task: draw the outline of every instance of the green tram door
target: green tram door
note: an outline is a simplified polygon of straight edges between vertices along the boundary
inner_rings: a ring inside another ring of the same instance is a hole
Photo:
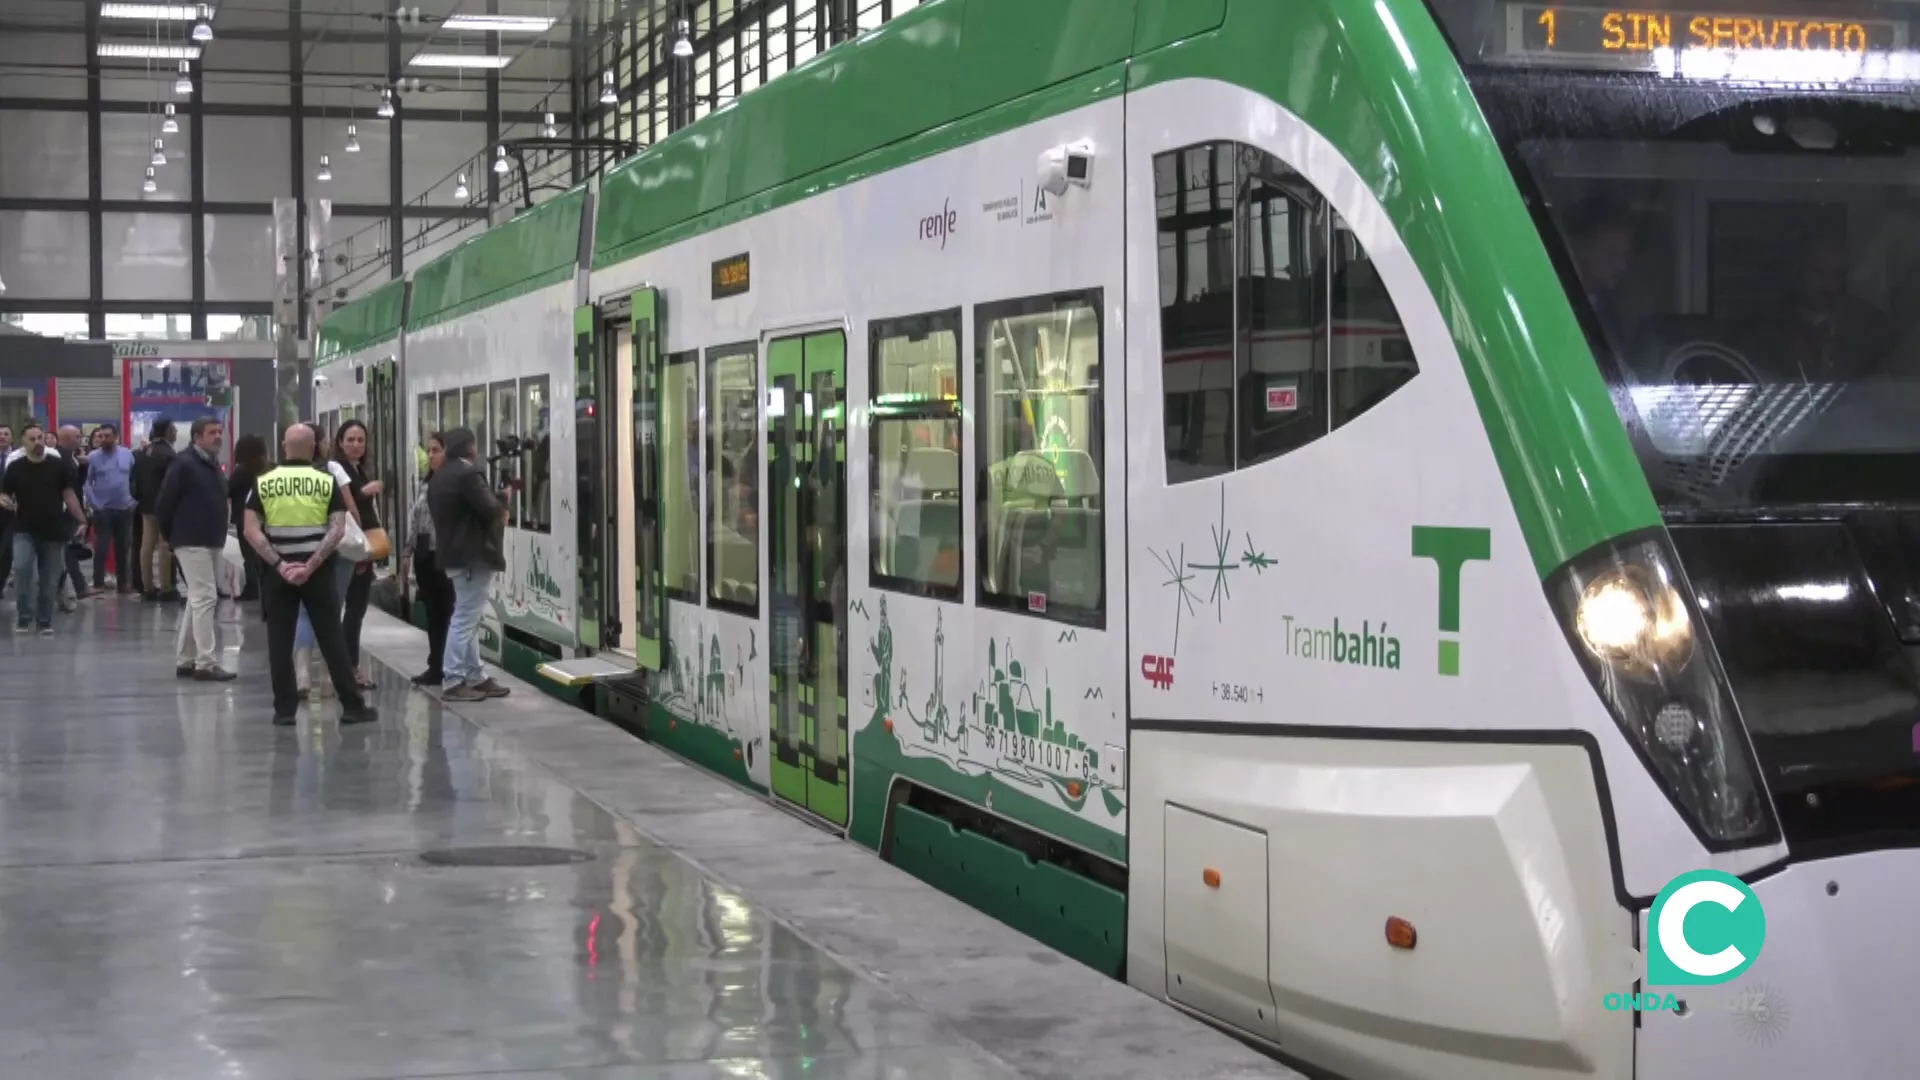
[[[398,387],[398,364],[393,358],[374,363],[367,376],[367,423],[373,432],[379,433],[369,447],[373,457],[373,475],[384,482],[382,494],[377,497],[379,517],[397,542],[406,526],[406,510],[401,501],[410,486],[402,481],[412,470],[413,463],[405,428],[399,410]],[[396,565],[400,544],[395,542],[392,558]],[[402,465],[402,453],[407,454],[406,465]]]
[[[846,641],[847,611],[846,554],[846,336],[841,330],[772,339],[766,349],[768,372],[768,486],[772,639],[771,729],[773,745],[770,766],[774,794],[830,822],[845,825],[848,817],[849,754]]]
[[[632,296],[576,310],[575,428],[579,633],[584,648],[630,654],[639,668],[659,670],[664,615],[659,577],[657,440],[660,304],[656,289],[643,289]]]

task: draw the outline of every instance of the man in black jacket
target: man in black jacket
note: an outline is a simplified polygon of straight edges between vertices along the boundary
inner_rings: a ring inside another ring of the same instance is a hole
[[[179,563],[187,588],[187,610],[181,617],[176,635],[177,677],[216,682],[232,681],[236,676],[219,666],[215,613],[218,601],[216,577],[225,549],[229,511],[226,481],[218,462],[223,436],[222,424],[210,416],[193,421],[189,450],[176,456],[165,477],[156,504],[155,517],[162,535]]]
[[[147,444],[136,456],[132,482],[142,522],[139,569],[147,601],[178,601],[180,596],[173,586],[172,554],[159,528],[156,515],[160,491],[176,453],[172,444],[176,426],[166,418],[154,420]]]
[[[479,653],[479,635],[492,579],[505,569],[503,542],[508,510],[487,485],[485,474],[476,466],[477,444],[473,431],[457,427],[443,434],[447,462],[432,478],[427,492],[440,569],[450,578],[456,596],[443,663],[443,700],[468,702],[504,697],[510,692],[485,673]]]

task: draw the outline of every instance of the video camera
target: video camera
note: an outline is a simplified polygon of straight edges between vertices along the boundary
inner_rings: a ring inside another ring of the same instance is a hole
[[[490,465],[497,465],[500,461],[521,456],[526,450],[518,436],[510,435],[495,440],[495,451],[486,457],[486,462]]]
[[[504,461],[516,461],[531,449],[518,436],[510,435],[495,440],[495,450],[485,460],[497,483],[498,493],[504,500],[519,489],[521,482],[515,471],[499,469],[499,464]]]

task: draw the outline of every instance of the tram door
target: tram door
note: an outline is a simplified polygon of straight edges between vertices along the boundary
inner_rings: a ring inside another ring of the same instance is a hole
[[[403,481],[411,472],[412,463],[407,432],[400,413],[398,393],[398,363],[388,358],[374,364],[367,378],[368,426],[376,435],[369,449],[373,455],[373,474],[383,482],[383,492],[377,497],[379,518],[387,527],[390,535],[397,537],[406,526],[401,500],[411,486]]]
[[[657,560],[657,471],[653,450],[658,368],[658,296],[649,288],[599,307],[583,307],[576,312],[575,431],[579,630],[582,647],[628,655],[637,666],[657,670],[660,664],[661,617]]]
[[[849,744],[846,687],[847,584],[846,580],[845,407],[846,336],[842,330],[771,339],[765,351],[768,366],[767,441],[772,647],[771,728],[773,739],[771,775],[775,795],[842,826],[848,817]]]

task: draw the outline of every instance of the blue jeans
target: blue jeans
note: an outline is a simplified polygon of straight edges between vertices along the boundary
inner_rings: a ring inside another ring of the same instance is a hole
[[[480,631],[491,582],[495,572],[487,567],[469,567],[447,573],[453,587],[455,599],[443,664],[443,685],[450,688],[463,684],[478,684],[486,679],[479,648]]]
[[[43,540],[18,530],[14,538],[13,554],[18,627],[29,628],[37,617],[38,626],[44,629],[51,626],[56,597],[64,570],[63,561],[65,542],[61,540]]]
[[[297,621],[294,647],[298,649],[315,648],[317,643],[312,627],[304,607],[302,607]],[[352,580],[355,565],[337,557],[331,559],[336,579],[336,591],[343,604],[346,591]]]
[[[94,511],[95,547],[92,571],[93,585],[96,589],[104,587],[109,548],[112,552],[119,592],[132,592],[134,579],[134,564],[138,557],[133,540],[134,508],[118,509],[99,508]]]

